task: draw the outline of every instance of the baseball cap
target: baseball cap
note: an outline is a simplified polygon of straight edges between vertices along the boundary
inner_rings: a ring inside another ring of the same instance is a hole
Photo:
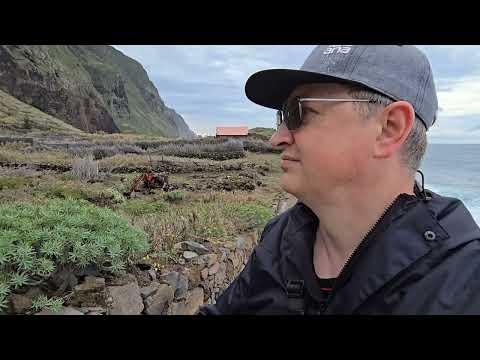
[[[410,45],[318,45],[310,54],[300,69],[273,69],[260,71],[250,76],[245,85],[245,91],[248,98],[256,104],[278,110],[297,86],[309,83],[334,82],[346,82],[364,86],[380,93],[396,101],[408,101],[413,107],[417,116],[423,123],[427,129],[435,122],[438,108],[438,104],[431,66],[425,54],[415,47]]]

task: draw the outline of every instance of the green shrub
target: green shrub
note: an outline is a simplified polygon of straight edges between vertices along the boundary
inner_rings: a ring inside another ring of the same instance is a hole
[[[6,298],[11,291],[31,283],[47,279],[59,265],[68,266],[75,269],[94,264],[103,272],[118,274],[124,272],[128,260],[134,256],[140,256],[147,252],[149,248],[146,233],[130,226],[127,221],[107,208],[100,208],[81,200],[64,200],[54,199],[43,205],[20,203],[0,206],[0,308],[6,307]]]
[[[168,205],[163,202],[147,202],[143,200],[129,200],[124,203],[122,207],[123,210],[130,215],[139,216],[149,214],[162,212],[166,210]]]
[[[97,184],[88,184],[68,183],[66,184],[58,183],[43,185],[36,191],[39,193],[49,198],[55,199],[56,198],[64,199],[87,200],[95,204],[108,206],[115,204],[122,203],[126,200],[121,193],[115,188],[105,188],[101,185]]]
[[[173,192],[168,192],[165,194],[164,195],[164,199],[169,202],[179,202],[185,198],[185,193],[181,191],[171,191]]]
[[[54,312],[58,312],[61,310],[63,303],[63,299],[59,298],[48,298],[44,295],[39,296],[33,300],[32,305],[32,309],[35,311],[40,311],[45,309]]]

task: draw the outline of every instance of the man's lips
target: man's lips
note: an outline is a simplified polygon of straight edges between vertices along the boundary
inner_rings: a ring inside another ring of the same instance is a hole
[[[298,161],[298,160],[290,156],[286,155],[282,155],[281,158],[282,160],[297,161]]]

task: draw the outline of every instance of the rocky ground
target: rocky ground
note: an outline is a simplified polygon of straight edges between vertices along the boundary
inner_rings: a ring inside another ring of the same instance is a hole
[[[74,283],[78,283],[67,296],[67,300],[58,313],[43,309],[34,315],[195,315],[203,304],[213,304],[224,289],[231,283],[244,267],[254,247],[257,243],[260,231],[254,231],[237,236],[235,243],[228,243],[223,246],[206,246],[191,240],[176,244],[176,250],[181,256],[181,262],[156,272],[148,256],[131,268],[126,276],[118,278],[107,278],[96,276],[95,269],[88,275],[74,279]],[[23,294],[15,294],[11,296],[11,312],[17,314],[27,313],[32,304],[32,299],[42,293],[41,289],[33,287]],[[294,202],[290,198],[283,201],[279,209],[283,211]]]

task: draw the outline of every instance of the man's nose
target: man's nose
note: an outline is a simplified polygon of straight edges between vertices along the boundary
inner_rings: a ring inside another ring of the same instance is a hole
[[[287,146],[292,144],[294,141],[293,135],[292,135],[291,131],[287,129],[285,125],[282,124],[277,130],[271,137],[269,141],[273,147],[278,149],[282,149]]]

